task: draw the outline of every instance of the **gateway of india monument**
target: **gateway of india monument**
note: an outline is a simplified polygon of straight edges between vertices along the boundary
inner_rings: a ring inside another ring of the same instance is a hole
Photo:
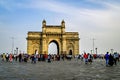
[[[42,22],[42,32],[39,32],[29,31],[27,35],[27,53],[31,55],[32,54],[36,53],[37,52],[39,54],[48,54],[48,47],[51,42],[54,42],[57,46],[57,53],[52,53],[55,54],[64,54],[75,55],[79,54],[79,33],[77,32],[66,32],[65,29],[65,23],[64,19],[61,23],[61,25],[46,25],[46,21],[44,19]]]

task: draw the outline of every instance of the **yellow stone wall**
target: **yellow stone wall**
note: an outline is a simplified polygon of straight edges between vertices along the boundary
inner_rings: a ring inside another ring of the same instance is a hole
[[[51,27],[47,26],[46,29],[46,33],[61,33],[61,27],[59,26]]]

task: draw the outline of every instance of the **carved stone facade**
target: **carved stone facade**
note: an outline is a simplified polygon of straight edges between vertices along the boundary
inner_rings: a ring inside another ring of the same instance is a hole
[[[57,47],[57,54],[69,54],[74,55],[79,54],[79,33],[77,32],[65,32],[65,22],[63,21],[62,20],[61,25],[56,25],[58,26],[52,25],[46,25],[46,21],[44,20],[43,19],[42,26],[42,32],[28,32],[28,35],[26,39],[27,39],[27,52],[28,54],[32,54],[36,53],[36,51],[40,54],[48,54],[48,47],[51,42],[52,42],[56,43]]]

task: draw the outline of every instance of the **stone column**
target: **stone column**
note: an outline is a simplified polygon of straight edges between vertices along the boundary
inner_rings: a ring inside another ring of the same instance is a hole
[[[74,53],[73,51],[74,55],[79,54],[79,40],[76,40],[74,46]]]
[[[47,39],[43,38],[42,43],[42,54],[45,54],[46,52],[46,40]]]
[[[62,39],[62,48],[61,46],[63,54],[67,54],[66,48],[67,50],[66,46],[67,48],[66,43],[66,36],[67,35],[63,34]]]

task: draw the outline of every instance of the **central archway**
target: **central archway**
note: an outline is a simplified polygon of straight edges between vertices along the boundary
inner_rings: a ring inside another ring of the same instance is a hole
[[[48,45],[48,54],[59,54],[59,46],[57,42],[58,41],[52,40]]]

